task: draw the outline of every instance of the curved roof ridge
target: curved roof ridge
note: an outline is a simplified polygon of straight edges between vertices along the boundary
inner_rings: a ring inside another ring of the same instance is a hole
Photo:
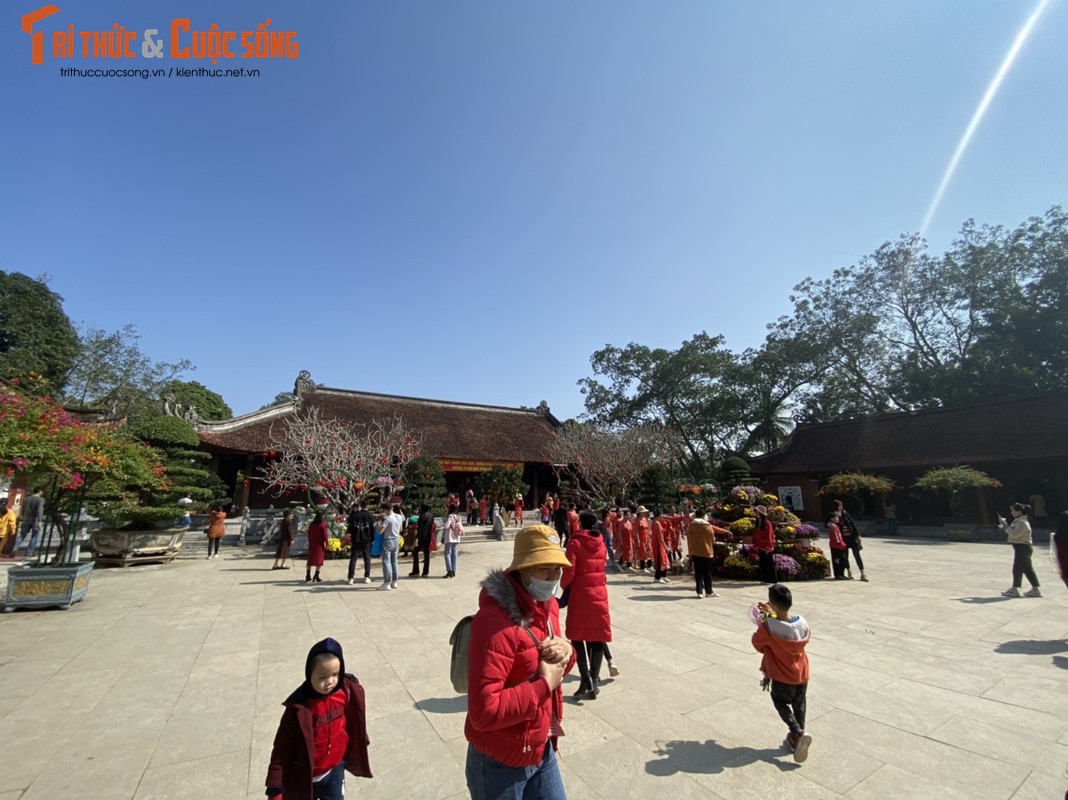
[[[343,396],[357,396],[386,399],[390,400],[453,408],[469,408],[529,415],[544,416],[535,408],[522,408],[496,405],[444,400],[366,391],[344,389],[333,387],[319,386],[305,393],[304,397],[312,397],[316,394],[325,393]]]

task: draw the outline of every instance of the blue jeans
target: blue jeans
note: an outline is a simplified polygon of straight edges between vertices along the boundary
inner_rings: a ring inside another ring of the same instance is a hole
[[[38,522],[29,526],[24,527],[15,547],[16,551],[25,547],[27,551],[27,557],[34,555],[37,545],[41,530],[41,526]]]
[[[397,582],[399,573],[397,544],[394,542],[391,546],[383,544],[381,554],[383,569],[383,575],[384,583],[393,583]]]
[[[344,792],[345,764],[343,760],[321,780],[313,784],[313,800],[343,800]]]
[[[535,766],[515,768],[510,767],[482,754],[469,744],[466,765],[466,780],[472,800],[567,800],[555,753],[551,744],[547,742],[542,762]]]
[[[447,572],[451,572],[455,575],[457,564],[457,557],[458,543],[452,543],[446,542],[444,546],[444,559]]]

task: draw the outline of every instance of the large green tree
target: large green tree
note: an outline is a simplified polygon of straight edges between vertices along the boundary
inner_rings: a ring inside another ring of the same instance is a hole
[[[939,256],[928,254],[925,243],[916,236],[904,236],[824,280],[807,279],[794,288],[794,313],[775,322],[773,331],[809,342],[830,365],[796,395],[799,416],[806,421],[822,421],[865,414],[939,406],[1068,387],[1068,217],[1058,206],[1014,229],[965,223],[951,249]]]
[[[141,408],[146,401],[155,406],[163,388],[192,367],[192,363],[186,359],[173,362],[155,361],[141,350],[139,343],[140,335],[135,326],[126,325],[116,331],[110,332],[90,327],[82,331],[79,342],[79,351],[67,379],[64,397],[66,402],[83,407],[100,408],[112,414],[128,414],[133,410]],[[132,415],[139,418],[145,414],[139,413]]]
[[[56,394],[61,390],[78,352],[78,337],[62,307],[62,298],[47,286],[47,276],[35,280],[21,273],[0,271],[0,377],[20,380],[32,390],[47,394]]]
[[[622,348],[608,345],[590,356],[594,377],[579,380],[589,420],[607,428],[628,428],[657,423],[672,430],[679,439],[692,471],[703,474],[709,471],[717,453],[732,446],[735,431],[723,424],[724,420],[737,418],[739,398],[732,384],[737,357],[724,347],[724,338],[701,332],[682,344],[676,351],[632,343]]]

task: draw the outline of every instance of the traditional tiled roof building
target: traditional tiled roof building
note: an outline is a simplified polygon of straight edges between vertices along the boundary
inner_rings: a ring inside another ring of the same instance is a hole
[[[1009,503],[1041,495],[1049,517],[1068,505],[1068,391],[1035,396],[1005,399],[977,404],[879,416],[839,422],[798,426],[780,449],[749,461],[754,473],[764,478],[769,490],[800,486],[806,519],[822,518],[828,509],[818,494],[819,487],[833,473],[858,471],[880,473],[895,480],[902,489],[891,497],[900,520],[910,513],[930,519],[949,514],[941,499],[908,490],[918,476],[931,467],[968,464],[1004,482],[1001,489],[984,491],[965,498],[969,517],[993,520],[995,507],[1005,513]],[[868,508],[877,515],[882,509]]]
[[[304,371],[296,382],[293,401],[220,422],[197,421],[196,426],[203,448],[213,454],[215,471],[232,486],[236,484],[239,471],[251,479],[242,487],[237,487],[239,504],[256,508],[279,502],[254,479],[267,454],[277,447],[270,431],[277,430],[300,409],[317,409],[323,418],[362,423],[402,416],[406,426],[424,434],[422,449],[438,458],[446,472],[447,489],[459,492],[471,486],[476,475],[496,465],[520,468],[533,496],[555,485],[547,449],[560,422],[551,414],[545,402],[533,409],[490,406],[356,391],[317,386]]]

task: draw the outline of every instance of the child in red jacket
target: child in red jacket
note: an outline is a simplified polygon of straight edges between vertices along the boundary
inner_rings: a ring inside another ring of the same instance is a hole
[[[848,561],[848,546],[841,531],[839,514],[836,512],[831,514],[827,527],[831,554],[831,560],[834,578],[838,580],[845,580]]]
[[[785,744],[793,752],[795,761],[801,763],[806,759],[812,738],[805,730],[807,684],[810,676],[809,663],[805,649],[810,640],[810,631],[807,621],[800,615],[791,616],[792,594],[789,588],[779,583],[769,587],[767,604],[761,603],[757,606],[760,613],[757,630],[752,637],[753,647],[763,655],[760,669],[770,682],[772,701],[778,713],[790,729]]]
[[[344,793],[344,774],[346,770],[359,777],[372,777],[369,764],[364,689],[353,675],[345,673],[341,644],[328,637],[314,645],[309,652],[305,669],[306,681],[284,701],[285,710],[275,738],[266,781],[267,797],[291,800],[342,800]]]

